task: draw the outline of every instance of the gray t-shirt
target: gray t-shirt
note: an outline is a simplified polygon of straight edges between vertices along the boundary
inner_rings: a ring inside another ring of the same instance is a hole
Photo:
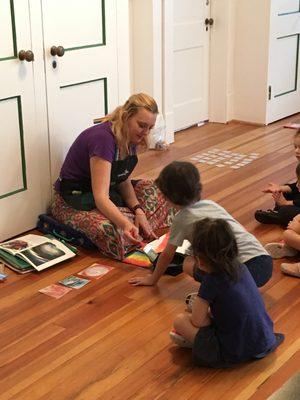
[[[181,246],[185,239],[192,243],[192,235],[194,223],[204,218],[222,219],[227,221],[230,225],[234,233],[237,243],[239,251],[239,258],[241,263],[245,263],[252,258],[263,255],[268,255],[268,253],[254,235],[251,234],[238,222],[222,207],[213,201],[209,200],[201,200],[191,205],[181,209],[174,218],[170,233],[169,243],[175,246]]]

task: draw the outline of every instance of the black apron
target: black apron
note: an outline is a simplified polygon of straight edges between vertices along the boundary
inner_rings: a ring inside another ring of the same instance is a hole
[[[90,179],[79,180],[61,179],[60,184],[60,193],[64,200],[75,209],[80,210],[89,211],[96,208],[94,197],[92,192],[91,181]],[[118,185],[129,177],[136,165],[138,160],[136,155],[129,155],[124,159],[117,159],[112,162],[111,169],[109,195],[110,199],[116,206],[121,207],[126,206],[124,201],[118,188]]]

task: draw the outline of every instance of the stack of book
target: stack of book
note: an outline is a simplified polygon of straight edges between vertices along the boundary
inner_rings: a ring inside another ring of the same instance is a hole
[[[41,271],[62,261],[66,260],[75,256],[77,252],[75,248],[70,248],[58,240],[47,236],[42,236],[33,234],[29,234],[24,236],[0,243],[0,258],[7,267],[17,272],[22,274],[34,271]]]

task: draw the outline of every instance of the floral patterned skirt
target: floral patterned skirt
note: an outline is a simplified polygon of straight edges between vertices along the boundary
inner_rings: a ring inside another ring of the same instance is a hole
[[[96,209],[89,211],[76,210],[65,202],[57,192],[50,209],[52,216],[61,223],[66,224],[79,231],[83,232],[97,247],[102,254],[111,258],[122,260],[127,252],[135,247],[125,239],[121,230]],[[134,187],[137,198],[145,213],[149,223],[154,231],[158,229],[170,226],[175,214],[174,209],[169,207],[164,198],[153,181],[147,180],[140,180]],[[126,207],[119,207],[119,210],[130,220],[134,221],[134,214]]]

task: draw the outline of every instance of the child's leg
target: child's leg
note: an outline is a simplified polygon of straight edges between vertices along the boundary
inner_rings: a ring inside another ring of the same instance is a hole
[[[272,276],[273,266],[272,258],[269,256],[265,255],[261,255],[261,256],[254,257],[246,262],[245,263],[255,282],[258,288],[259,287],[260,287],[267,283],[271,277]]]
[[[293,218],[299,214],[300,212],[300,207],[292,205],[286,205],[284,206],[280,206],[278,209],[278,214],[280,222],[281,225],[286,226],[287,226],[289,222],[293,220]]]
[[[183,263],[183,272],[184,272],[192,277],[194,277],[194,269],[196,261],[194,257],[192,256],[186,256]]]
[[[288,229],[283,233],[283,237],[285,244],[295,249],[300,250],[300,234],[296,233],[294,230]]]
[[[190,315],[186,313],[180,313],[182,314],[178,314],[173,323],[175,331],[182,336],[191,343],[194,343],[194,340],[199,328],[194,326],[191,322],[190,317]]]

